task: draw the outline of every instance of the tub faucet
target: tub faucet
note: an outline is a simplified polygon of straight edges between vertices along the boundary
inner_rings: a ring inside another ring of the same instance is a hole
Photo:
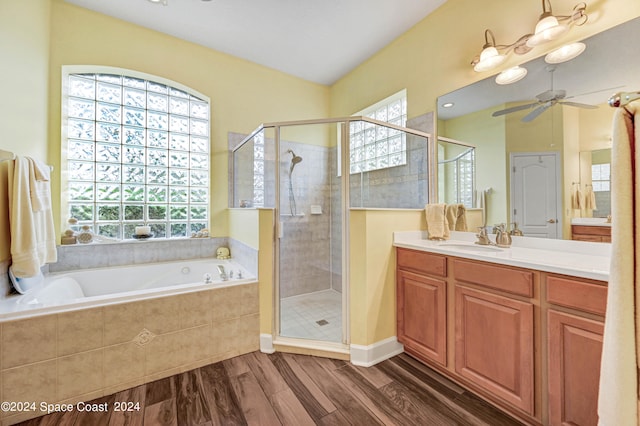
[[[227,281],[228,280],[228,276],[225,270],[223,265],[217,265],[217,268],[219,272],[221,280],[223,281]]]

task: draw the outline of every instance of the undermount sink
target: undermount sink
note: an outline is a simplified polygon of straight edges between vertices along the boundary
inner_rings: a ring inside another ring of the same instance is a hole
[[[461,250],[479,252],[500,252],[503,250],[497,247],[485,245],[473,244],[446,243],[442,243],[444,244],[439,244],[440,247],[449,248],[457,250]]]

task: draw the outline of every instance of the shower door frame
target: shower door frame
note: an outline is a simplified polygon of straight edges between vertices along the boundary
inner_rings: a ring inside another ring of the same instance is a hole
[[[349,134],[348,130],[350,121],[358,117],[349,117],[345,118],[319,119],[281,122],[262,124],[261,129],[273,128],[275,135],[275,209],[274,274],[273,327],[274,331],[274,344],[283,344],[344,353],[348,354],[350,350],[349,306],[350,302],[349,279],[349,179]],[[282,336],[281,331],[280,286],[280,242],[283,232],[280,217],[281,176],[280,169],[281,154],[280,143],[280,131],[282,127],[310,125],[318,125],[321,124],[338,124],[340,128],[340,134],[342,142],[340,146],[342,159],[346,156],[347,160],[341,162],[341,176],[348,178],[341,180],[341,248],[342,252],[341,261],[341,281],[342,287],[341,308],[342,334],[340,343],[302,338]]]

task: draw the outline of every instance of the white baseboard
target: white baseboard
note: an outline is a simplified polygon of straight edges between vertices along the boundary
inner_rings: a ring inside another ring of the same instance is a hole
[[[273,336],[270,334],[261,333],[260,336],[260,351],[264,353],[271,354],[273,354],[275,351],[273,344]]]
[[[404,346],[398,342],[396,337],[394,336],[367,346],[351,344],[350,347],[350,356],[352,364],[360,366],[369,367],[401,353],[404,351]]]

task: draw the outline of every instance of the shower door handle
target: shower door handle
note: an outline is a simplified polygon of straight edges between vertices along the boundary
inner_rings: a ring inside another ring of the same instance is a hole
[[[278,224],[277,237],[278,239],[282,239],[283,237],[283,227],[284,223],[283,221],[279,221]]]

